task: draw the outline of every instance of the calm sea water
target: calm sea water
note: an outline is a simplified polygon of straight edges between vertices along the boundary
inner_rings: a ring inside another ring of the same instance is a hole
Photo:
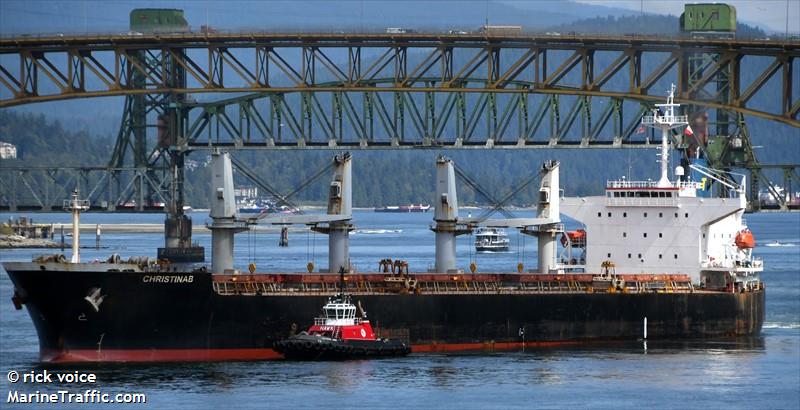
[[[646,351],[640,343],[583,346],[578,348],[542,349],[490,354],[418,354],[399,359],[329,363],[269,362],[45,367],[58,372],[78,370],[97,374],[98,384],[65,384],[11,385],[7,380],[7,371],[43,371],[37,360],[38,342],[27,312],[15,311],[10,300],[14,290],[5,272],[0,269],[0,408],[6,407],[8,390],[52,392],[65,389],[76,393],[93,387],[107,393],[147,393],[147,405],[126,405],[131,408],[209,408],[232,407],[261,408],[377,408],[394,407],[417,408],[641,408],[648,405],[666,408],[800,408],[800,214],[754,214],[746,217],[759,242],[756,254],[764,259],[766,268],[763,277],[767,285],[767,316],[762,336],[743,340],[688,342],[649,342]],[[351,240],[351,258],[360,271],[377,269],[377,261],[388,257],[408,260],[412,270],[425,270],[433,261],[433,234],[428,229],[432,214],[383,214],[355,212],[356,231]],[[322,267],[327,264],[327,241],[324,236],[292,231],[289,248],[279,248],[277,233],[238,234],[236,260],[243,270],[250,261],[256,263],[259,271],[302,270],[309,260]],[[475,261],[481,271],[514,270],[519,261],[529,268],[536,267],[535,241],[511,234],[511,252],[474,255],[469,236],[459,238],[458,249],[462,268]],[[106,234],[101,241],[102,249],[83,249],[83,260],[106,257],[110,254],[155,256],[155,248],[163,243],[162,234]],[[84,214],[82,223],[161,223],[162,215],[124,215]],[[26,260],[47,250],[0,250],[0,261]],[[68,222],[68,214],[34,214],[40,222]],[[195,239],[208,248],[210,234],[195,234]],[[94,246],[94,235],[83,234],[84,245]],[[194,224],[203,224],[207,215],[195,213]],[[0,214],[1,220],[13,215]],[[37,406],[17,405],[23,409]]]

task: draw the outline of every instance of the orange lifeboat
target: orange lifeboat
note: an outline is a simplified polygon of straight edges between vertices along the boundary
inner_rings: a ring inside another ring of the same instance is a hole
[[[745,229],[739,232],[738,232],[735,238],[735,242],[736,246],[740,249],[755,248],[755,241],[754,237],[752,233],[749,229]]]
[[[566,231],[562,236],[560,241],[562,246],[567,247],[569,242],[573,247],[584,247],[586,244],[586,231],[583,229],[579,229],[574,231]]]

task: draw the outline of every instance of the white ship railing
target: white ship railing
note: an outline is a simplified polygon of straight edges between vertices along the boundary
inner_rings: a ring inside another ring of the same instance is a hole
[[[363,319],[359,318],[337,319],[326,318],[322,317],[314,318],[314,326],[322,326],[329,325],[333,326],[354,325],[359,325]],[[330,321],[331,323],[327,323]]]
[[[715,268],[720,269],[743,270],[748,270],[753,269],[758,270],[763,269],[763,260],[759,258],[751,258],[753,259],[740,261],[730,260],[716,260],[712,261],[706,260],[701,263],[701,268]]]
[[[641,181],[619,180],[608,180],[606,187],[609,188],[657,188],[658,184],[657,181]]]
[[[688,116],[684,115],[662,116],[661,115],[657,116],[650,115],[648,116],[642,116],[642,123],[646,125],[655,124],[669,124],[688,123]]]
[[[658,188],[663,188],[658,186],[658,181],[641,181],[619,180],[608,180],[606,186],[608,188],[635,188],[639,189]],[[674,183],[670,186],[671,188],[686,189],[702,189],[704,185],[702,182],[690,181],[679,181]]]
[[[692,181],[679,181],[675,183],[675,187],[682,189],[703,189],[704,187],[704,183],[700,182]]]

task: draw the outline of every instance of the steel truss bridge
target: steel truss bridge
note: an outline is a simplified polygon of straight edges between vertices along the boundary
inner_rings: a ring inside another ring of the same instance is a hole
[[[108,209],[134,201],[138,210],[162,201],[172,210],[181,209],[184,157],[190,150],[223,147],[227,149],[545,148],[649,147],[658,137],[640,130],[640,117],[662,99],[671,82],[677,85],[679,103],[687,104],[691,112],[709,114],[699,120],[715,150],[707,150],[709,164],[721,169],[747,168],[752,174],[754,196],[762,183],[780,203],[782,197],[761,171],[772,166],[757,163],[744,118],[762,118],[795,129],[800,128],[800,68],[796,63],[800,50],[799,41],[676,39],[624,36],[507,36],[420,34],[186,34],[0,38],[0,108],[46,101],[125,95],[123,119],[114,151],[106,168],[51,168],[34,170],[0,167],[0,188],[25,186],[31,194],[25,199],[0,194],[0,208],[18,209],[24,202],[43,209],[54,188],[47,185],[65,180],[56,173],[72,174],[72,180],[96,187],[94,201],[103,201]],[[798,182],[798,165],[782,165],[787,188]],[[693,143],[676,137],[677,146],[690,147]],[[108,172],[104,177],[79,177],[94,172]]]

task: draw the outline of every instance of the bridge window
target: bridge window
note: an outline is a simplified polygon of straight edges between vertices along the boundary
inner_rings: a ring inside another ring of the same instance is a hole
[[[631,192],[627,192],[627,197],[634,197],[634,192],[630,191]]]
[[[620,195],[620,193],[618,192],[614,192],[613,195],[615,197],[619,197]]]
[[[650,197],[650,195],[649,191],[639,191],[635,193],[636,197]]]

